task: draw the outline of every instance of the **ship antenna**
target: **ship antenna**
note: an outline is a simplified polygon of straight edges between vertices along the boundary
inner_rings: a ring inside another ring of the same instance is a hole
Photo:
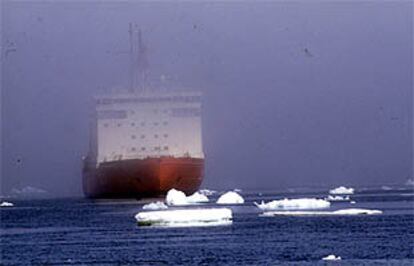
[[[129,82],[130,82],[129,86],[129,90],[131,93],[134,92],[134,86],[135,88],[134,81],[134,58],[133,39],[133,30],[132,23],[129,23],[129,34],[130,52],[129,50],[130,56],[130,63],[129,74],[130,78]]]
[[[147,50],[142,38],[142,34],[141,29],[136,30],[137,26],[130,23],[129,26],[130,48],[130,56],[131,60],[130,73],[130,92],[134,92],[137,87],[141,90],[145,88],[147,80],[148,73],[148,69]],[[136,37],[137,39],[138,47],[135,46],[136,42]]]

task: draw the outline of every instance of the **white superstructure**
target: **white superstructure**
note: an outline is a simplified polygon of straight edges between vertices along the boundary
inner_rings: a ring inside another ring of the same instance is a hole
[[[129,159],[156,158],[164,156],[203,158],[201,127],[201,93],[193,91],[156,91],[152,90],[127,93],[122,93],[103,95],[96,97],[96,131],[92,133],[95,137],[95,150],[97,163]]]

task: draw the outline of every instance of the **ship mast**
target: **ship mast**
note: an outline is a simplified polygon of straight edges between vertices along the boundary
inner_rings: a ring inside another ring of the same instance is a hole
[[[147,84],[148,68],[147,49],[144,43],[143,44],[141,29],[138,28],[136,24],[129,23],[129,29],[130,51],[130,79],[129,90],[131,93],[137,90],[143,91]]]

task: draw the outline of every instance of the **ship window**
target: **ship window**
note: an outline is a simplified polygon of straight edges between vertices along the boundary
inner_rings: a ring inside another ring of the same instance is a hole
[[[168,113],[168,110],[163,110],[163,113],[166,114]]]
[[[168,136],[168,134],[163,134],[164,138],[167,138]]]
[[[145,137],[145,135],[141,135],[141,139],[144,139]]]
[[[157,122],[152,123],[155,125],[153,126],[158,126],[160,124]]]
[[[162,149],[158,146],[157,146],[153,148],[155,149],[154,150],[158,151]]]
[[[118,127],[122,127],[120,126],[123,124],[119,123],[117,125]]]
[[[168,150],[170,148],[168,146],[164,146],[163,148],[164,150]]]
[[[131,126],[134,127],[135,125],[134,121],[133,123],[132,121]]]
[[[131,137],[132,139],[136,139],[136,135],[131,135]]]
[[[106,129],[108,127],[108,123],[105,123],[104,126]]]
[[[131,151],[136,151],[136,149],[137,148],[133,147],[132,146]]]
[[[167,120],[166,122],[165,120],[163,123],[164,126],[167,126],[168,124]]]
[[[147,149],[145,147],[141,147],[141,150],[144,151]]]
[[[156,134],[155,133],[154,138],[158,138],[158,134]]]
[[[131,114],[135,114],[135,111],[133,110],[130,111]]]
[[[145,126],[145,122],[141,122],[141,126]]]

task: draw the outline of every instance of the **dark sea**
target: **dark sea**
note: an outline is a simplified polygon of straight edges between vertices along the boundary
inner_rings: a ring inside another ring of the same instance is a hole
[[[14,207],[0,207],[1,221],[1,265],[286,265],[414,265],[414,191],[410,188],[360,189],[350,198],[357,203],[341,202],[333,202],[329,210],[348,208],[364,208],[381,210],[384,214],[376,215],[334,216],[291,216],[261,217],[261,212],[252,202],[267,201],[284,198],[327,197],[327,191],[314,191],[303,189],[270,192],[260,191],[242,191],[241,194],[247,202],[240,206],[230,206],[233,212],[233,221],[231,225],[211,227],[192,227],[166,228],[139,227],[134,217],[142,208],[144,202],[135,200],[89,200],[81,198],[51,199],[19,199],[13,198],[1,199],[14,203]],[[340,262],[328,262],[320,260],[330,254],[342,257]],[[216,205],[212,203],[197,206],[201,208],[208,208]],[[214,203],[219,195],[213,195],[209,199]]]

